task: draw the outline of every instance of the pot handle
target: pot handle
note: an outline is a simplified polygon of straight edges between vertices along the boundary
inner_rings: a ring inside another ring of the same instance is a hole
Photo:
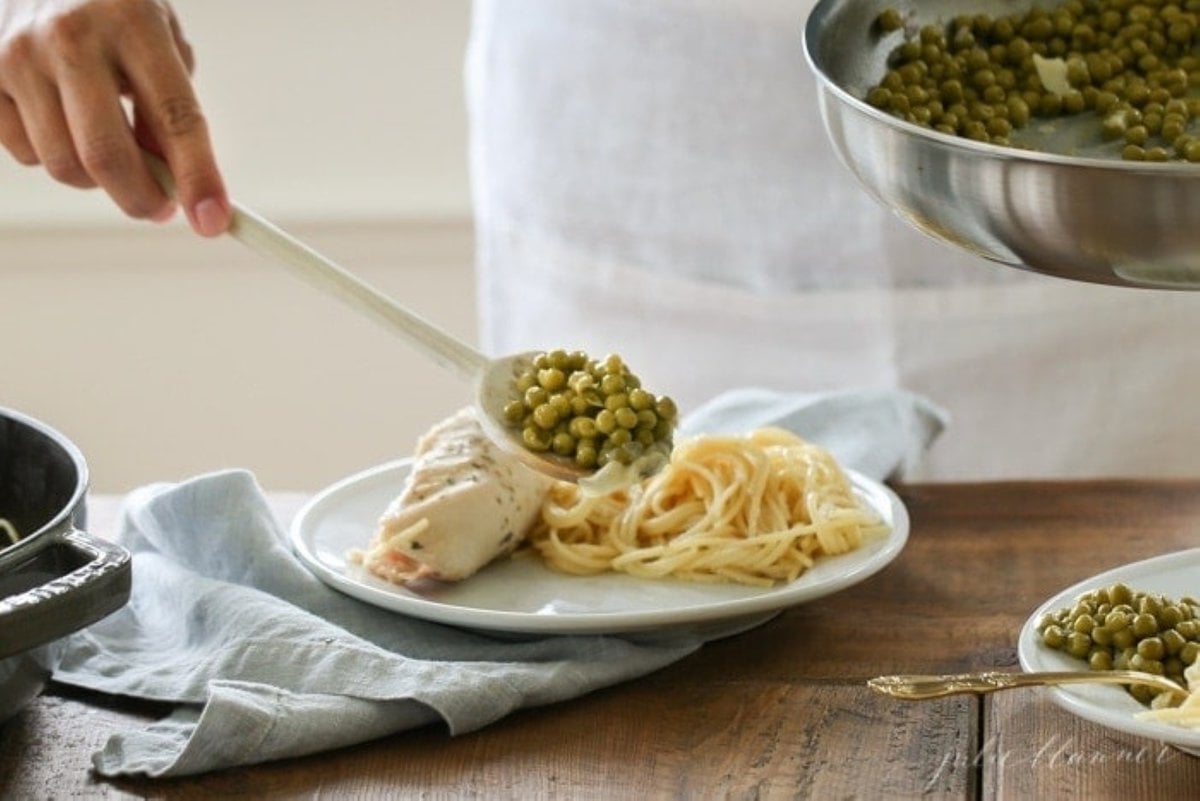
[[[94,623],[124,605],[129,598],[131,583],[131,556],[125,549],[113,543],[98,539],[77,528],[69,528],[62,536],[48,538],[37,550],[11,565],[0,564],[6,578],[26,587],[15,594],[0,598],[0,659],[47,643]]]

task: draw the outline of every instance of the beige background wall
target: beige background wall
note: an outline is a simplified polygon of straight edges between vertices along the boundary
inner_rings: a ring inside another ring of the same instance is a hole
[[[82,447],[91,464],[95,490],[114,491],[227,467],[248,467],[269,488],[312,490],[373,463],[405,454],[420,431],[467,399],[466,387],[386,332],[230,240],[201,241],[176,222],[162,227],[125,221],[100,194],[69,191],[40,173],[0,159],[0,404],[28,412],[63,430]],[[198,58],[197,85],[212,125],[229,184],[236,199],[287,227],[385,291],[469,341],[475,340],[469,204],[461,68],[468,27],[468,3],[431,0],[363,0],[341,5],[310,0],[174,0]]]

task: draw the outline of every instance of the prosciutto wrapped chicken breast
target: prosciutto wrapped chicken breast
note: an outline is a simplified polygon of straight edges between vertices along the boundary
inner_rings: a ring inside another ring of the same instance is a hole
[[[373,574],[397,584],[424,578],[455,582],[470,576],[495,559],[512,551],[524,538],[539,513],[540,506],[553,480],[527,468],[492,443],[485,435],[472,409],[466,408],[436,425],[418,441],[413,467],[401,492],[384,512],[367,550],[351,556]]]

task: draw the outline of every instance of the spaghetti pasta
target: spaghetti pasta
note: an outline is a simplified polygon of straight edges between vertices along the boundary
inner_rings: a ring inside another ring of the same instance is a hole
[[[884,523],[857,501],[847,476],[829,452],[785,430],[765,427],[742,437],[705,435],[678,442],[667,467],[635,485],[602,495],[590,495],[572,483],[557,483],[549,492],[530,537],[531,544],[551,567],[570,574],[585,575],[614,571],[652,578],[672,577],[696,582],[732,582],[763,586],[794,580],[813,565],[817,557],[848,552],[860,546],[865,538],[887,529]]]

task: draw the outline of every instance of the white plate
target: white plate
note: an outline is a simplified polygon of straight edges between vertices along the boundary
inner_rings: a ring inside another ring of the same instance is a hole
[[[1035,628],[1043,615],[1072,605],[1077,596],[1096,588],[1122,582],[1134,590],[1159,593],[1175,598],[1200,595],[1200,548],[1163,555],[1113,569],[1073,585],[1042,604],[1025,623],[1019,636],[1018,655],[1022,668],[1027,671],[1081,669],[1081,661],[1041,644]],[[1159,740],[1191,753],[1200,754],[1200,730],[1193,730],[1158,722],[1137,719],[1134,714],[1145,709],[1120,686],[1074,685],[1069,687],[1056,687],[1049,690],[1054,701],[1066,710],[1083,718],[1123,732]]]
[[[850,473],[856,494],[887,523],[891,531],[847,554],[825,558],[791,584],[766,588],[641,579],[622,574],[576,577],[555,572],[533,554],[498,560],[464,582],[435,584],[418,592],[380,580],[346,559],[349,549],[365,547],[384,508],[400,491],[411,462],[407,459],[378,466],[342,480],[318,494],[300,511],[291,528],[291,542],[300,559],[325,583],[360,600],[410,616],[468,628],[511,633],[620,633],[745,622],[744,628],[762,622],[784,608],[822,597],[864,580],[892,561],[903,549],[910,525],[905,507],[890,489],[861,475]]]

